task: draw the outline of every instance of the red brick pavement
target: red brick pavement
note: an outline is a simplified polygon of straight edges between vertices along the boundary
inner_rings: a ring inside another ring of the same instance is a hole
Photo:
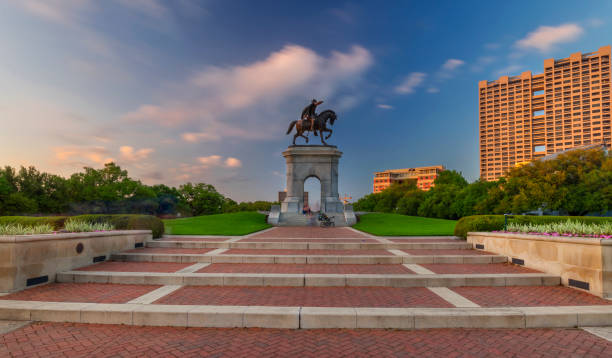
[[[211,248],[137,248],[139,249],[134,249],[122,252],[125,253],[132,253],[153,254],[203,254],[213,250],[215,250]]]
[[[299,243],[303,242],[310,243],[381,243],[374,239],[368,239],[362,238],[358,239],[354,238],[335,239],[329,238],[247,238],[237,241],[240,242],[278,242]]]
[[[250,287],[186,286],[154,302],[158,304],[203,305],[270,306],[299,306],[324,307],[455,307],[426,288],[420,287],[401,288],[383,287]]]
[[[384,264],[373,265],[361,264],[228,264],[221,263],[210,265],[196,272],[201,273],[268,273],[291,274],[412,274],[415,273],[402,265]]]
[[[538,273],[539,271],[531,269],[521,266],[504,263],[497,264],[489,264],[485,265],[479,264],[420,264],[420,265],[437,274],[481,274],[514,273]]]
[[[350,229],[341,227],[337,228],[303,227],[278,227],[271,230],[253,235],[252,238],[263,238],[261,237],[269,238],[368,238],[368,236],[362,233],[357,232]]]
[[[463,240],[459,240],[447,238],[391,238],[387,240],[397,243],[449,243],[465,242]]]
[[[80,283],[53,283],[31,288],[4,296],[0,296],[0,299],[9,300],[39,301],[62,302],[112,303],[125,303],[129,301],[161,287],[160,285],[140,285],[118,284]]]
[[[121,272],[150,272],[173,273],[193,264],[191,263],[179,263],[157,262],[121,262],[108,261],[77,269],[80,271],[98,271]]]
[[[153,240],[156,241],[191,241],[212,242],[220,242],[229,240],[230,238],[226,237],[212,238],[208,238],[186,237],[169,237],[167,238],[162,238]]]
[[[25,357],[134,357],[214,357],[218,358],[267,357],[358,357],[543,357],[554,358],[577,357],[612,357],[612,343],[578,329],[436,329],[407,331],[391,330],[342,330],[336,329],[316,330],[244,329],[185,328],[171,327],[139,327],[115,325],[93,325],[66,323],[34,323],[0,337],[0,356]]]
[[[310,255],[326,255],[349,256],[362,255],[387,256],[394,255],[386,250],[373,250],[365,249],[361,250],[357,249],[353,250],[322,250],[318,249],[306,250],[280,249],[230,249],[222,253],[222,255]]]
[[[473,250],[467,249],[463,250],[459,249],[407,249],[405,250],[401,250],[407,253],[413,255],[424,255],[428,256],[433,255],[495,255],[494,253],[486,252],[487,251]]]
[[[612,302],[578,290],[567,287],[559,286],[517,286],[513,287],[452,287],[450,289],[478,304],[485,307],[516,307],[539,306],[568,306],[591,305],[610,305]]]

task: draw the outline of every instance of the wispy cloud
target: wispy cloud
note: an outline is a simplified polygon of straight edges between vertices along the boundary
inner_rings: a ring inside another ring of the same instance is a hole
[[[446,60],[441,67],[435,74],[435,78],[439,83],[447,79],[454,77],[458,69],[464,65],[465,65],[465,61],[458,59],[451,58]]]
[[[514,64],[512,64],[498,70],[494,72],[495,75],[502,76],[514,76],[519,74],[519,71],[524,69],[524,67],[520,65]]]
[[[529,33],[523,38],[515,42],[515,46],[520,49],[526,50],[535,49],[541,52],[546,52],[550,50],[557,44],[571,42],[579,38],[584,32],[582,27],[574,23],[570,23],[557,26],[541,26]]]
[[[442,66],[442,70],[448,71],[452,71],[460,67],[466,63],[462,60],[456,59],[448,59]]]
[[[150,154],[154,152],[154,149],[150,148],[144,148],[136,150],[131,146],[120,146],[119,150],[122,159],[129,161],[140,161],[146,159]]]
[[[197,160],[201,164],[203,168],[215,167],[238,168],[242,166],[242,162],[238,159],[233,157],[228,157],[224,159],[221,155],[211,155],[210,156],[198,157]]]
[[[425,79],[427,75],[421,72],[413,72],[404,78],[401,84],[395,88],[395,92],[402,94],[410,94],[414,93],[417,87],[422,84]]]
[[[122,6],[128,8],[151,17],[158,18],[165,18],[168,14],[168,10],[160,1],[156,0],[115,0]]]
[[[483,45],[485,46],[484,47],[489,50],[495,50],[500,48],[501,46],[501,44],[497,43],[487,43]]]
[[[440,92],[440,89],[436,87],[429,87],[426,91],[429,93],[436,93]]]
[[[267,138],[282,121],[286,123],[287,118],[278,114],[290,111],[287,105],[298,100],[301,105],[305,98],[324,98],[327,104],[335,95],[337,105],[342,98],[351,98],[351,93],[338,96],[339,88],[355,88],[354,84],[360,80],[362,75],[373,63],[373,58],[369,51],[359,46],[353,46],[347,53],[333,51],[329,57],[324,57],[307,48],[296,45],[288,45],[278,51],[271,53],[266,59],[241,66],[223,67],[207,67],[187,78],[182,85],[185,93],[166,93],[160,104],[146,104],[122,116],[126,120],[141,120],[153,122],[165,126],[180,126],[188,124],[200,126],[200,130],[192,133],[205,133],[211,138],[235,137],[249,139]],[[194,134],[182,139],[191,140],[204,139],[203,135],[199,136]]]
[[[60,146],[52,148],[56,159],[60,162],[61,165],[102,165],[106,163],[114,161],[110,153],[106,148],[99,146]]]
[[[471,65],[470,70],[474,72],[479,72],[483,71],[486,67],[496,61],[498,59],[494,56],[480,56],[482,57],[478,57],[473,65]]]
[[[192,142],[193,143],[203,141],[216,141],[220,139],[217,135],[205,132],[186,132],[181,135],[182,139],[188,142]]]
[[[393,106],[386,104],[378,104],[377,107],[383,109],[387,110],[395,108]]]

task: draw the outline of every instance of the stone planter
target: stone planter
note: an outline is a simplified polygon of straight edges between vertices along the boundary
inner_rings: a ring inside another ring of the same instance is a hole
[[[515,263],[521,264],[529,268],[561,276],[562,284],[586,290],[595,295],[606,298],[612,298],[612,239],[566,237],[558,237],[512,233],[469,232],[467,238],[468,242],[474,244],[475,248],[507,256]]]
[[[94,232],[6,236],[0,236],[0,292],[10,292],[20,290],[28,286],[54,281],[56,273],[85,266],[108,259],[109,255],[140,246],[152,238],[151,230],[128,230],[124,231]]]

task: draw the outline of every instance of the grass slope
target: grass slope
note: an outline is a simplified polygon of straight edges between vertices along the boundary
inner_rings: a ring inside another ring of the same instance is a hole
[[[353,228],[372,234],[380,236],[438,236],[453,235],[456,221],[450,220],[410,216],[396,214],[376,213],[371,213],[360,216],[359,222],[353,226]]]
[[[211,215],[185,218],[164,220],[167,234],[181,235],[244,235],[272,227],[265,222],[265,215],[255,212],[239,212],[234,213]]]

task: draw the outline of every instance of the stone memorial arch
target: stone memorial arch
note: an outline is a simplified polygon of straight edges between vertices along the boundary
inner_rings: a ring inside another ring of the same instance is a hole
[[[342,153],[335,146],[303,145],[298,146],[290,146],[287,150],[282,153],[286,160],[287,172],[287,186],[286,184],[287,195],[285,199],[281,204],[281,213],[301,213],[304,206],[303,198],[304,196],[304,184],[306,180],[311,177],[315,177],[319,180],[321,187],[321,211],[325,213],[343,213],[344,209],[343,204],[339,199],[338,190],[338,163]]]

